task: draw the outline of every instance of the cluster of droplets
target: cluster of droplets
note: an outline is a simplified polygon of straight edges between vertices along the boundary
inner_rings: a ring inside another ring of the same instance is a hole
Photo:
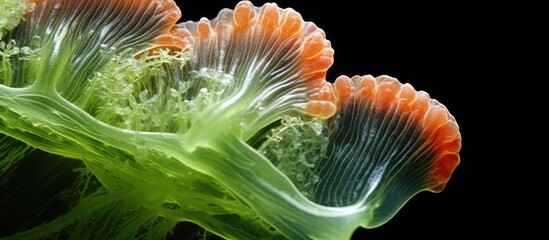
[[[99,120],[116,127],[140,131],[181,133],[187,131],[191,126],[193,118],[208,107],[224,98],[228,94],[227,89],[233,86],[233,76],[207,68],[196,70],[187,70],[186,66],[191,58],[190,51],[185,51],[174,54],[160,49],[151,54],[144,54],[135,58],[124,54],[114,55],[109,63],[91,79],[86,94],[76,103]],[[110,51],[109,47],[105,47],[105,51]]]
[[[328,131],[322,119],[318,118],[306,118],[290,116],[286,116],[280,121],[280,125],[272,129],[267,135],[265,142],[257,149],[276,166],[279,170],[283,172],[306,197],[312,199],[313,195],[313,191],[319,179],[314,170],[321,158],[325,156],[328,143]]]
[[[190,70],[188,77],[188,81],[181,83],[185,85],[185,91],[180,93],[184,96],[189,111],[193,114],[204,111],[203,110],[207,107],[225,98],[229,92],[227,90],[234,85],[234,81],[233,76],[220,71],[208,68],[202,68],[198,70]]]
[[[13,75],[15,70],[13,67],[14,62],[12,58],[16,57],[20,61],[26,61],[30,65],[40,60],[39,59],[39,53],[40,49],[34,49],[27,46],[19,47],[13,39],[7,42],[0,41],[0,84],[10,87],[24,87],[29,85],[34,81],[31,81],[35,78],[31,76],[26,78],[20,79],[22,78],[15,79]]]
[[[218,101],[224,94],[228,87],[232,86],[234,82],[233,76],[229,74],[224,73],[224,72],[204,67],[197,71],[191,71],[191,79],[197,84],[201,85],[206,86],[211,89],[212,89],[212,93],[213,101]],[[203,88],[202,87],[201,92]]]
[[[32,12],[35,8],[35,3],[26,3],[25,1],[5,0],[0,0],[0,6],[2,6],[0,9],[0,41],[5,35],[5,34],[15,28],[23,18],[25,11]]]

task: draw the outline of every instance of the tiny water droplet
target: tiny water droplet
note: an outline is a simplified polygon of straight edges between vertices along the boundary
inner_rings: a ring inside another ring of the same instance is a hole
[[[318,180],[320,180],[318,175],[314,175],[313,178],[313,183],[316,183],[320,181]]]

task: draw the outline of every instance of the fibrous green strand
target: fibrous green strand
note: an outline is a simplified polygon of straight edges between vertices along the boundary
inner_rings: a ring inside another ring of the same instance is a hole
[[[287,116],[280,120],[280,125],[271,129],[269,133],[265,134],[263,143],[256,149],[268,159],[293,182],[303,195],[313,200],[314,191],[316,184],[319,180],[319,176],[315,174],[314,170],[319,161],[324,157],[328,143],[328,131],[324,120],[317,118],[308,118]]]

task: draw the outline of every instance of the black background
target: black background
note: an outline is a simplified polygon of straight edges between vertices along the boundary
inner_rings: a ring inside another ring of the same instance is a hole
[[[424,90],[447,107],[457,120],[462,136],[461,162],[445,190],[437,194],[423,192],[411,199],[392,220],[377,229],[358,229],[353,239],[436,239],[440,238],[459,239],[482,236],[495,237],[526,237],[541,232],[542,220],[547,217],[546,205],[540,200],[547,189],[544,163],[549,159],[543,153],[547,144],[548,102],[545,98],[545,86],[548,79],[547,42],[542,33],[548,30],[546,14],[540,6],[505,4],[471,4],[461,1],[438,3],[374,3],[358,1],[300,1],[278,0],[278,6],[284,8],[290,7],[299,12],[306,21],[311,21],[324,30],[335,51],[335,62],[328,72],[328,80],[332,81],[339,75],[390,75],[411,84],[418,90]],[[196,1],[179,1],[183,21],[197,20],[201,17],[214,18],[222,8],[233,8],[238,1]],[[261,6],[266,1],[253,1],[254,5]]]

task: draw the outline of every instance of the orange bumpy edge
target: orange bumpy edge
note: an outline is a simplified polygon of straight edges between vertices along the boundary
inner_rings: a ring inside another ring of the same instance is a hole
[[[303,112],[307,114],[324,118],[328,118],[335,114],[336,110],[335,103],[335,98],[330,85],[325,79],[327,70],[333,62],[333,50],[329,41],[326,40],[324,32],[313,24],[309,22],[305,22],[299,13],[290,8],[283,9],[278,7],[276,3],[267,3],[260,7],[256,7],[249,1],[241,1],[235,6],[232,16],[232,26],[230,29],[234,35],[261,32],[263,39],[268,39],[272,37],[276,37],[278,42],[283,42],[292,41],[299,46],[299,67],[301,78],[306,81],[307,95],[309,101],[298,106]],[[198,21],[196,28],[196,37],[195,41],[207,41],[220,30],[227,30],[227,28],[221,27],[212,27],[210,20],[203,18]]]
[[[420,126],[422,130],[422,136],[431,144],[432,154],[432,164],[428,178],[432,180],[428,187],[429,191],[438,192],[442,191],[460,161],[459,152],[461,145],[461,136],[459,132],[459,128],[454,118],[448,111],[445,106],[435,100],[430,98],[428,94],[422,91],[417,91],[409,84],[402,84],[397,79],[387,76],[381,76],[375,79],[370,75],[364,76],[354,76],[350,78],[346,76],[340,76],[333,84],[333,88],[335,92],[337,107],[340,108],[353,99],[357,98],[361,98],[362,102],[369,103],[382,111],[388,111],[394,109],[401,112],[407,112],[414,122]]]
[[[305,22],[299,13],[290,8],[280,9],[275,3],[268,3],[259,9],[259,13],[254,13],[253,5],[247,1],[243,1],[238,3],[235,9],[235,17],[234,24],[241,30],[259,24],[263,30],[265,28],[267,34],[278,34],[283,41],[295,41],[299,46],[300,73],[307,83],[308,91],[308,102],[302,106],[302,110],[307,114],[323,118],[328,118],[334,115],[336,111],[335,98],[332,87],[326,80],[326,73],[334,61],[334,51],[331,46],[330,41],[327,40],[323,31],[310,22]]]
[[[163,29],[160,34],[153,40],[152,45],[153,46],[146,50],[151,53],[159,49],[167,49],[171,51],[179,51],[183,50],[188,46],[192,45],[194,42],[190,32],[188,30],[176,25],[181,16],[181,12],[174,1],[170,0],[152,0],[156,5],[156,14],[164,15],[162,19],[164,22]],[[127,1],[133,1],[131,0],[124,0]]]
[[[442,191],[460,161],[459,151],[461,147],[461,136],[459,131],[459,127],[452,115],[450,115],[444,106],[435,101],[426,113],[423,120],[424,126],[424,132],[429,138],[433,140],[433,147],[434,163],[430,171],[431,179],[433,179],[433,184],[430,188],[431,191],[436,192]]]
[[[334,51],[331,47],[331,43],[325,39],[325,35],[323,31],[317,28],[312,34],[310,34],[303,39],[302,46],[301,59],[303,63],[303,69],[304,75],[311,85],[311,93],[309,97],[310,101],[306,106],[306,112],[311,115],[317,116],[323,118],[328,118],[334,115],[337,110],[335,92],[334,94],[333,86],[325,80],[327,71],[333,63],[333,59]]]
[[[323,31],[310,22],[305,22],[299,13],[290,8],[279,8],[276,3],[266,3],[261,7],[256,7],[249,1],[240,1],[233,10],[232,28],[233,34],[245,34],[251,31],[255,32],[260,31],[263,36],[272,37],[276,37],[281,41],[294,41],[299,47],[300,74],[307,84],[308,102],[298,106],[306,114],[323,118],[328,118],[334,115],[336,111],[334,94],[331,86],[326,80],[326,72],[333,62],[333,56],[334,52],[329,41],[326,39]],[[198,41],[208,40],[215,31],[223,28],[214,28],[208,19],[202,17],[197,24],[196,35]]]
[[[244,32],[254,27],[258,27],[263,31],[265,35],[277,36],[282,41],[295,41],[299,46],[300,73],[307,82],[308,102],[302,106],[302,110],[307,114],[324,118],[328,118],[335,114],[336,110],[335,103],[335,98],[330,84],[325,80],[327,69],[333,64],[333,50],[329,41],[325,39],[325,35],[323,31],[310,22],[305,22],[299,13],[290,8],[283,9],[278,7],[275,3],[267,3],[259,8],[254,7],[252,3],[248,1],[241,1],[235,6],[233,17],[233,24],[235,33]],[[208,24],[210,23],[202,19],[199,25],[199,35],[201,35],[200,26],[201,23]],[[203,26],[203,29],[211,29],[211,25],[209,28]]]

